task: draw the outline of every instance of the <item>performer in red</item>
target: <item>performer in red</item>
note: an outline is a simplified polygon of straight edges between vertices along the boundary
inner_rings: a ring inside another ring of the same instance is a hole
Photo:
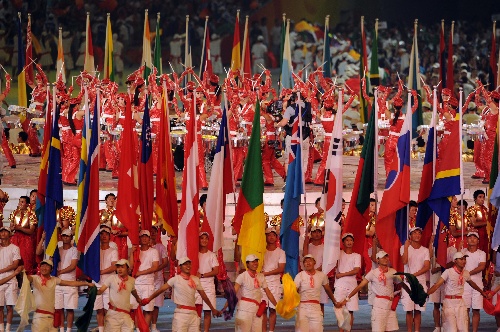
[[[466,225],[470,228],[474,229],[477,231],[480,240],[478,248],[485,252],[485,253],[489,253],[490,243],[490,234],[488,234],[488,224],[490,224],[489,215],[487,207],[484,205],[485,201],[485,192],[481,190],[476,190],[473,194],[474,201],[474,205],[468,208],[465,214],[466,221]]]
[[[74,186],[76,185],[76,177],[78,173],[81,156],[81,148],[84,110],[79,108],[82,102],[80,97],[69,99],[69,105],[67,113],[67,117],[70,128],[66,136],[67,140],[64,144],[64,155],[68,157],[68,160],[63,159],[63,164],[66,163],[66,167],[63,167],[62,180],[65,185]]]
[[[41,117],[42,114],[44,114],[44,104],[47,98],[46,96],[48,80],[46,75],[43,70],[40,64],[36,64],[37,72],[35,76],[35,83],[27,80],[27,84],[32,88],[30,109]],[[35,157],[41,155],[41,150],[36,128],[30,124],[29,114],[27,114],[28,119],[22,124],[24,132],[25,130],[28,134],[28,144],[31,151],[30,155]]]
[[[400,81],[397,95],[393,99],[392,101],[394,109],[395,110],[393,114],[387,110],[387,114],[386,118],[390,118],[390,129],[388,137],[385,144],[384,161],[385,168],[387,176],[391,168],[391,165],[396,151],[396,147],[399,136],[404,120],[405,115],[402,113],[403,101],[400,97],[402,93],[402,82]]]
[[[276,119],[267,111],[272,111],[272,107],[274,103],[274,99],[270,100],[266,100],[270,92],[265,90],[267,88],[263,87],[262,96],[263,98],[261,104],[261,116],[263,116],[265,120],[266,139],[262,148],[262,165],[264,176],[264,185],[269,186],[274,186],[273,171],[272,173],[273,168],[279,176],[285,180],[286,178],[286,172],[283,165],[276,157],[276,149],[281,146],[281,139],[274,125]]]
[[[482,117],[485,122],[484,126],[485,132],[485,140],[481,144],[481,155],[482,167],[484,171],[484,177],[483,184],[489,184],[490,178],[494,146],[498,119],[498,107],[500,99],[500,93],[495,90],[488,94],[483,85],[481,89],[482,93],[486,100],[487,105],[482,112]]]
[[[6,205],[9,200],[9,195],[5,192],[0,189],[0,228],[3,227],[3,223],[4,217],[3,213],[5,205]]]
[[[115,110],[116,117],[115,122],[113,129],[113,133],[121,133],[125,121],[126,99],[126,93],[120,93],[113,99],[113,107]],[[115,152],[114,163],[112,173],[112,179],[118,179],[119,169],[119,162],[121,153],[122,139],[121,135],[114,135],[115,143]]]
[[[34,211],[29,207],[30,203],[30,198],[27,196],[21,196],[19,200],[18,207],[10,215],[9,219],[11,231],[15,232],[11,239],[11,243],[15,244],[20,248],[20,252],[25,268],[27,274],[35,274],[36,272],[35,250],[36,246],[36,231],[37,219]]]
[[[13,154],[4,130],[2,130],[2,132],[1,145],[5,156],[8,161],[9,166],[12,168],[16,168],[16,162],[14,158]],[[0,105],[1,105],[9,93],[10,92],[11,84],[11,79],[10,75],[6,72],[5,78],[6,82],[6,86],[4,91],[0,94]]]
[[[111,236],[110,240],[117,244],[118,255],[119,259],[127,259],[129,255],[128,254],[128,246],[127,242],[128,232],[127,228],[118,220],[115,214],[116,197],[113,193],[109,193],[105,196],[106,208],[101,210],[100,211],[100,223],[108,225],[111,229]]]
[[[111,172],[113,168],[116,153],[115,150],[115,145],[114,136],[109,132],[114,128],[116,120],[116,110],[113,106],[113,99],[118,90],[118,85],[114,82],[109,81],[109,79],[105,79],[101,81],[102,100],[101,101],[102,108],[101,115],[101,124],[103,124],[105,129],[101,131],[101,138],[102,138],[100,150],[99,165],[99,169]]]

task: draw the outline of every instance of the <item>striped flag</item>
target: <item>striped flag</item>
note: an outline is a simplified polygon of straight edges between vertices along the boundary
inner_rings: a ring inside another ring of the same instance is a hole
[[[145,80],[148,78],[152,68],[152,59],[151,40],[149,23],[148,14],[148,10],[145,10],[144,28],[143,33],[142,58],[141,62],[141,66],[145,64],[144,75]]]
[[[87,13],[86,26],[86,36],[84,70],[93,75],[95,70],[94,60],[94,56],[92,38],[92,31],[90,25],[90,15],[91,14]]]
[[[325,182],[322,195],[322,203],[325,209],[325,232],[322,271],[327,274],[335,268],[340,255],[341,218],[342,216],[342,199],[343,185],[342,176],[343,154],[342,131],[342,120],[341,116],[343,108],[342,104],[343,100],[342,89],[339,93],[337,116],[336,115],[328,157],[326,165]]]
[[[281,73],[281,87],[289,89],[293,88],[293,80],[292,73],[293,71],[291,58],[290,39],[290,35],[289,31],[290,25],[290,20],[287,20],[285,31],[282,62]]]
[[[84,103],[85,103],[84,108],[85,113],[84,116],[84,123],[82,131],[81,151],[80,156],[79,171],[79,175],[77,185],[78,196],[77,207],[77,213],[75,225],[75,234],[79,234],[80,230],[80,226],[87,218],[87,203],[83,201],[87,198],[84,196],[85,190],[86,182],[85,178],[87,173],[90,132],[90,116],[88,92],[86,88],[83,95],[85,96]],[[78,235],[75,239],[75,243],[78,244]]]
[[[160,121],[159,146],[159,151],[156,180],[156,198],[155,211],[158,219],[163,225],[168,234],[177,236],[178,230],[178,209],[176,189],[175,173],[170,138],[170,125],[168,120],[167,101],[167,90],[165,81],[163,86],[162,107],[162,111]]]
[[[199,180],[198,167],[199,162],[198,157],[198,149],[196,137],[196,119],[194,110],[196,101],[193,97],[192,104],[188,107],[189,119],[187,126],[187,133],[185,137],[185,151],[182,190],[182,195],[180,213],[180,219],[178,233],[177,251],[176,255],[177,259],[188,256],[192,262],[191,273],[196,275],[198,268],[199,238],[199,215],[198,206],[199,202],[198,181]]]
[[[61,73],[63,82],[66,83],[66,78],[64,66],[64,51],[62,41],[62,29],[60,26],[58,33],[58,53],[56,65],[57,73]]]
[[[226,195],[234,192],[234,182],[229,135],[228,123],[226,109],[223,112],[214,156],[206,206],[206,216],[210,230],[208,231],[213,234],[208,238],[213,239],[213,246],[209,249],[215,252],[222,248],[223,244],[223,224],[225,217]]]
[[[234,28],[233,43],[232,51],[231,64],[231,70],[234,71],[238,71],[239,73],[241,66],[241,52],[240,39],[239,18],[239,9],[237,12],[235,24]]]
[[[116,216],[128,230],[129,238],[134,245],[139,244],[139,225],[138,221],[140,216],[139,199],[139,192],[137,168],[137,150],[135,133],[133,132],[132,117],[131,100],[127,94],[126,103],[125,118],[122,135],[122,147],[126,147],[122,151],[120,160],[119,171],[120,176],[118,182],[118,196],[121,198],[117,200],[116,209]]]
[[[139,173],[139,189],[140,193],[139,200],[142,220],[141,223],[141,229],[147,230],[151,230],[153,215],[154,195],[153,172],[152,143],[151,134],[151,127],[148,100],[148,96],[146,96],[145,108],[143,116],[141,139],[141,156],[138,169]]]
[[[244,259],[248,254],[255,254],[259,259],[259,271],[262,266],[263,258],[266,246],[266,240],[264,230],[266,226],[264,215],[264,206],[263,201],[264,183],[262,169],[262,161],[260,141],[260,102],[257,100],[248,152],[244,167],[243,177],[236,207],[233,226],[238,235],[238,243],[241,247],[242,258]]]
[[[112,29],[110,19],[110,15],[108,12],[107,16],[106,33],[105,43],[104,62],[104,78],[109,80],[114,81],[114,67],[113,46]]]
[[[22,30],[21,13],[18,13],[18,21],[17,19],[18,27],[17,42],[18,60],[18,66],[17,70],[18,78],[18,105],[21,106],[27,107],[27,100],[26,79],[24,70],[25,62],[25,56],[23,43]]]
[[[54,262],[56,262],[58,257],[57,242],[58,242],[57,231],[57,210],[63,206],[62,166],[61,165],[61,148],[58,124],[60,111],[58,106],[51,122],[51,141],[49,151],[48,167],[44,215],[44,229],[46,233],[45,243],[46,249],[46,254],[49,256],[54,256]],[[53,269],[52,274],[56,275],[57,269]]]
[[[85,275],[86,275],[96,282],[100,280],[100,245],[99,228],[100,224],[99,211],[99,167],[98,163],[99,157],[99,135],[99,127],[100,111],[97,106],[100,105],[100,95],[98,94],[94,110],[87,157],[88,164],[86,169],[84,189],[82,203],[82,220],[78,232],[78,240],[77,249],[81,253],[79,265]]]

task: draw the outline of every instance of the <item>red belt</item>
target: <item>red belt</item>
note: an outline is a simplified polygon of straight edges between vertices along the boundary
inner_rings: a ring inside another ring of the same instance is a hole
[[[300,303],[310,303],[319,304],[321,303],[317,300],[307,300],[305,301],[300,301]]]
[[[462,299],[462,296],[454,295],[446,295],[445,298],[448,299]]]
[[[256,300],[250,298],[244,297],[242,297],[241,300],[254,303],[255,304],[258,306],[261,304]]]
[[[56,314],[53,312],[51,312],[39,309],[35,309],[37,310],[35,312],[37,313],[46,314],[54,316]]]
[[[393,300],[393,297],[378,295],[376,295],[376,298],[380,298],[385,299],[391,301]]]
[[[177,305],[177,308],[182,309],[197,311],[196,307],[181,305]]]
[[[110,303],[109,304],[109,309],[119,312],[125,313],[130,315],[130,311],[129,311],[122,309],[118,308],[114,306]]]

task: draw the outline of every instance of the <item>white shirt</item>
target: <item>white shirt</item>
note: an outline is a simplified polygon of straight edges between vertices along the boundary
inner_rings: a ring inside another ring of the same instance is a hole
[[[63,249],[63,247],[58,247],[60,259],[58,266],[58,270],[63,270],[70,266],[73,260],[79,260],[79,254],[76,247],[72,246],[68,249]],[[76,267],[74,270],[68,273],[61,274],[58,276],[61,280],[65,280],[76,281]]]
[[[297,274],[294,280],[296,286],[300,295],[300,301],[306,301],[315,300],[319,302],[320,300],[320,295],[324,285],[328,284],[328,279],[325,273],[316,270],[313,276],[314,284],[311,288],[310,275],[304,270]]]
[[[141,263],[138,271],[143,271],[147,270],[151,268],[154,262],[159,262],[159,258],[158,251],[153,248],[149,248],[146,250],[140,250],[139,258]],[[141,275],[136,278],[136,285],[154,285],[154,273],[150,273],[145,275]]]
[[[174,300],[174,304],[195,307],[195,294],[197,290],[203,290],[202,286],[199,279],[195,276],[189,276],[195,282],[195,288],[189,287],[189,280],[185,280],[182,275],[176,275],[168,280],[168,284],[173,288],[175,295]]]
[[[4,247],[0,247],[0,267],[1,269],[5,268],[13,263],[13,261],[17,260],[21,260],[20,251],[19,247],[13,244],[9,244],[8,246]],[[9,272],[0,273],[0,279],[2,279],[8,277],[9,275],[13,273],[13,271],[7,271]],[[17,284],[17,280],[14,278],[7,283],[10,284],[16,282]]]
[[[115,264],[118,260],[118,253],[116,249],[111,247],[105,250],[101,249],[100,250],[100,269],[101,271],[110,267]],[[114,274],[114,272],[110,272],[112,273],[102,274],[100,276],[100,280],[98,284],[99,285],[103,285],[103,284],[108,277]]]
[[[358,253],[354,253],[348,254],[341,250],[338,264],[337,273],[345,273],[351,271],[357,267],[361,268],[361,257]],[[335,287],[340,287],[346,289],[353,289],[357,286],[356,275],[347,276],[336,279],[335,283]]]
[[[120,309],[127,310],[131,310],[130,298],[131,300],[131,293],[135,288],[135,279],[129,275],[127,281],[125,281],[125,289],[118,291],[120,285],[122,281],[118,275],[114,274],[107,278],[103,285],[107,286],[109,289],[109,299],[111,304],[116,307]]]
[[[464,289],[464,285],[467,281],[471,280],[470,272],[464,269],[462,274],[463,278],[463,283],[461,286],[459,283],[459,275],[454,269],[453,267],[446,270],[442,273],[441,277],[445,282],[445,295],[455,295],[462,296]]]
[[[480,263],[485,262],[486,262],[486,253],[480,249],[476,249],[476,251],[475,252],[471,252],[466,249],[462,249],[463,254],[468,255],[464,269],[470,272],[478,267]],[[470,276],[471,280],[481,287],[482,287],[482,273],[480,272]]]
[[[378,268],[372,270],[366,274],[365,279],[369,281],[371,286],[370,287],[372,291],[375,295],[393,297],[394,293],[394,283],[401,283],[402,279],[398,276],[394,275],[397,271],[393,268],[389,268],[387,272],[385,273],[386,279],[385,283],[378,278],[383,272]],[[393,302],[383,298],[377,298],[376,296],[373,300],[373,306],[379,308],[386,309],[390,309]]]
[[[258,272],[256,276],[259,286],[260,287],[255,287],[254,278],[250,276],[249,272],[245,271],[239,275],[236,279],[235,283],[240,285],[239,294],[243,297],[255,300],[260,304],[262,300],[262,294],[261,289],[268,288],[268,287],[263,274]],[[255,303],[242,300],[238,301],[238,309],[244,311],[256,312],[258,307]]]
[[[277,248],[271,251],[267,250],[265,251],[262,272],[268,272],[277,269],[279,266],[279,264],[286,264],[286,254],[281,248]],[[270,275],[265,277],[267,283],[275,285],[280,283],[280,274],[276,274],[274,275]]]
[[[416,250],[411,244],[408,248],[408,263],[404,265],[404,272],[413,274],[417,272],[423,268],[425,261],[428,261],[430,264],[430,257],[428,248],[422,246]],[[426,275],[425,273],[416,277],[423,286],[426,282]],[[402,257],[404,250],[404,246],[401,246],[400,250],[400,254]]]
[[[309,243],[308,248],[308,253],[314,256],[316,262],[314,268],[317,269],[321,266],[322,266],[323,257],[323,253],[324,245],[322,244],[318,245],[314,245],[311,243]]]
[[[198,271],[201,275],[202,274],[210,273],[214,267],[218,267],[219,263],[217,257],[215,253],[211,251],[206,251],[208,252],[204,253],[199,252],[199,266]],[[200,278],[200,283],[204,286],[208,284],[210,285],[214,285],[214,281],[213,277],[208,277],[210,278]]]
[[[267,46],[262,43],[257,43],[253,45],[251,49],[251,52],[255,59],[263,59],[265,54],[267,53]]]

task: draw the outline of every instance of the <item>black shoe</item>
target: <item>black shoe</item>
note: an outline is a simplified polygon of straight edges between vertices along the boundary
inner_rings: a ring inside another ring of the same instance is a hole
[[[264,183],[264,187],[265,186],[273,187],[274,185],[274,183]]]
[[[484,180],[483,179],[482,184],[489,184],[489,181],[488,180]]]
[[[9,166],[12,168],[15,169],[16,167],[16,165]]]
[[[481,179],[482,177],[476,175],[472,175],[471,178],[474,179]]]

